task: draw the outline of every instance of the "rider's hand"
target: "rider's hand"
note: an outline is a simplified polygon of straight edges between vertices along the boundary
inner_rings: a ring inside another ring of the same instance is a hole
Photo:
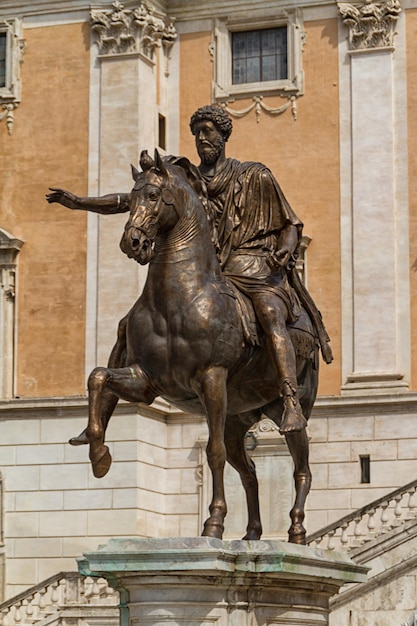
[[[52,193],[46,194],[46,200],[50,203],[59,203],[68,208],[73,209],[80,209],[79,198],[75,195],[70,192],[57,188],[49,188]]]
[[[286,268],[291,257],[291,253],[287,247],[283,247],[272,253],[270,257],[267,260],[269,267],[274,270],[279,270],[283,268]]]

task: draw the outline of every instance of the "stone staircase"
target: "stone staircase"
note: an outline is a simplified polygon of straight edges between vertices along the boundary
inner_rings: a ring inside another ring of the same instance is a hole
[[[417,606],[417,600],[414,596],[417,582],[417,479],[355,511],[307,537],[307,545],[333,551],[348,551],[355,562],[369,566],[370,570],[367,583],[346,586],[331,602],[330,624],[355,626],[357,624],[385,626],[417,626],[417,614],[413,613]],[[73,626],[119,626],[119,594],[109,586],[106,580],[80,576],[77,572],[62,572],[0,604],[0,626],[64,626],[69,623]],[[395,604],[393,584],[404,590],[404,578],[408,579],[411,597],[408,606],[404,598]],[[375,607],[376,601],[370,602],[369,597],[381,594],[388,590],[383,596],[384,601],[379,608]],[[372,604],[373,609],[368,611],[370,621],[361,621],[364,614]]]
[[[313,545],[327,550],[348,551],[352,556],[356,554],[355,550],[370,541],[387,533],[411,520],[416,520],[417,512],[417,479],[396,490],[343,517],[320,530],[307,536],[306,540],[308,545]]]
[[[417,479],[355,511],[307,537],[307,544],[330,550],[347,551],[356,563],[369,566],[368,581],[359,585],[350,585],[342,588],[338,596],[332,598],[330,624],[355,626],[356,624],[386,626],[410,626],[417,622],[417,614],[413,612],[417,607],[417,600],[415,593],[417,582]]]

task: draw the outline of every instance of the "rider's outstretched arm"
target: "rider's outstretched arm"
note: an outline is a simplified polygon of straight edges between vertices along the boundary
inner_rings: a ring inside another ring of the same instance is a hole
[[[50,188],[51,193],[47,194],[46,198],[49,203],[58,203],[70,209],[85,210],[102,214],[112,214],[128,212],[130,209],[129,205],[130,193],[110,194],[99,197],[79,197],[68,191],[57,188]]]

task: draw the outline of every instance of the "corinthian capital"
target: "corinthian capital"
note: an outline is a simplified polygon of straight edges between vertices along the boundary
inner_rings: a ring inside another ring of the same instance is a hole
[[[98,45],[100,54],[105,55],[133,52],[141,52],[152,59],[155,47],[162,47],[167,51],[173,44],[177,35],[173,24],[173,20],[164,14],[157,12],[155,8],[145,0],[141,1],[136,8],[131,10],[125,9],[123,4],[118,0],[112,3],[112,10],[91,10],[91,28],[96,37],[96,41]]]
[[[399,0],[384,0],[377,2],[370,0],[366,0],[361,4],[338,3],[339,8],[343,22],[349,28],[349,41],[351,50],[356,50],[393,47],[393,42],[395,33],[395,26],[401,11]]]

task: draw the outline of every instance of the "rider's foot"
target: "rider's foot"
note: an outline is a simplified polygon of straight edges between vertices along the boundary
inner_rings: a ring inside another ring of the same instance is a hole
[[[83,431],[77,436],[70,439],[69,442],[70,445],[77,446],[84,445],[89,443],[89,441],[86,435],[86,430]]]
[[[292,385],[286,381],[283,386],[285,389],[283,397],[284,405],[284,409],[281,422],[279,429],[280,433],[285,435],[289,433],[302,431],[307,425],[307,421],[304,416],[297,395],[296,391]]]

